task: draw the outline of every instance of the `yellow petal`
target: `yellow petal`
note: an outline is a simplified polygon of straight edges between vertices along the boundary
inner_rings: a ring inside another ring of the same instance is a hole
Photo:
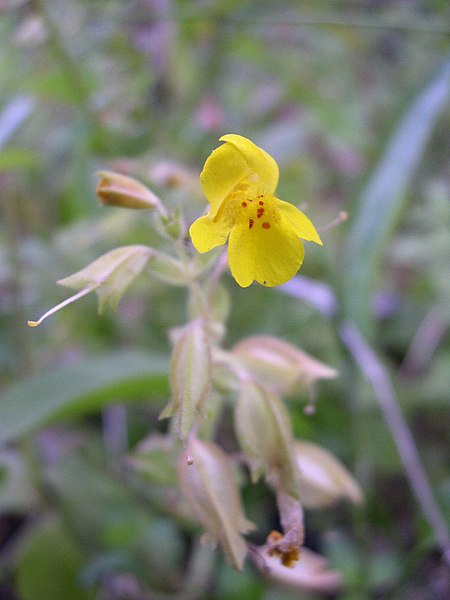
[[[213,151],[206,161],[200,179],[203,191],[211,206],[209,215],[211,219],[215,218],[224,200],[233,193],[248,194],[255,197],[260,193],[271,194],[275,191],[278,181],[279,173],[277,164],[271,156],[245,137],[234,134],[226,134],[219,139],[226,143]]]
[[[245,137],[234,134],[228,134],[221,137],[219,141],[223,141],[237,149],[241,154],[247,163],[250,173],[259,176],[259,183],[258,187],[263,194],[273,194],[277,186],[279,177],[279,170],[276,162],[271,155]]]
[[[255,279],[258,283],[271,287],[276,286],[286,282],[294,276],[303,262],[304,252],[303,244],[292,227],[284,228],[282,220],[277,223],[273,223],[269,229],[265,229],[258,224],[250,229],[243,225],[238,225],[233,228],[230,235],[228,253],[230,269],[234,278],[241,287],[248,287]]]
[[[277,200],[277,206],[284,222],[288,222],[295,232],[297,236],[307,241],[312,241],[322,246],[322,242],[318,233],[314,226],[307,216],[296,207],[290,203],[279,200]]]
[[[189,232],[194,246],[198,252],[203,253],[207,252],[211,249],[226,243],[231,227],[230,223],[223,219],[217,220],[217,222],[211,220],[208,215],[199,218],[191,225]]]

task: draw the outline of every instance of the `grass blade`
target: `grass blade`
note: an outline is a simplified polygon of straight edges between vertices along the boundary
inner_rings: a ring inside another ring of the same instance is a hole
[[[127,351],[108,355],[72,366],[45,372],[20,382],[9,388],[0,400],[0,443],[15,440],[51,422],[70,417],[77,417],[97,411],[104,406],[119,401],[128,401],[145,397],[161,397],[166,395],[168,391],[167,375],[168,369],[167,361],[159,356],[147,353]]]
[[[385,245],[393,231],[401,211],[404,206],[405,192],[413,177],[425,149],[426,144],[439,117],[445,106],[450,94],[450,55],[435,76],[412,103],[398,124],[372,177],[362,192],[357,205],[357,210],[350,224],[344,260],[343,302],[347,320],[354,321],[365,335],[370,337],[373,326],[371,301],[379,271]]]

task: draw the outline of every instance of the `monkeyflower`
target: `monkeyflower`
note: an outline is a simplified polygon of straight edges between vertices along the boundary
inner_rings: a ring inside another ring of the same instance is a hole
[[[320,237],[311,221],[295,206],[279,199],[274,195],[279,179],[278,165],[270,155],[243,136],[228,133],[219,139],[225,143],[217,148],[207,159],[200,178],[203,191],[210,205],[209,212],[195,221],[190,228],[190,236],[195,247],[201,254],[228,242],[228,260],[232,275],[241,287],[248,287],[254,280],[263,285],[271,287],[285,283],[295,275],[303,262],[304,250],[302,239],[322,245]]]
[[[294,562],[289,568],[281,561],[277,553],[273,551],[273,536],[269,536],[268,542],[263,546],[258,547],[249,556],[255,564],[270,581],[280,583],[285,587],[297,591],[304,591],[325,594],[335,594],[342,586],[342,577],[338,572],[329,568],[325,558],[306,548],[302,548],[299,560]]]

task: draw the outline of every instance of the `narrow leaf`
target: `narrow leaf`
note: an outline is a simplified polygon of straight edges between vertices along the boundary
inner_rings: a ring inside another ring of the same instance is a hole
[[[379,272],[386,243],[396,224],[401,210],[404,206],[405,193],[412,180],[433,129],[448,100],[450,93],[450,56],[435,76],[412,103],[398,124],[372,177],[362,192],[357,205],[357,210],[351,223],[347,241],[343,270],[345,274],[343,292],[344,308],[348,318],[354,321],[363,332],[370,335],[372,323],[371,299]]]
[[[83,556],[81,551],[70,536],[56,520],[36,524],[29,532],[22,546],[17,573],[17,590],[23,600],[88,600],[94,597],[93,593],[81,587],[78,580],[83,564]]]
[[[111,354],[75,365],[50,370],[20,382],[9,388],[0,400],[0,443],[15,440],[51,422],[70,417],[77,417],[97,411],[106,405],[118,401],[129,401],[134,399],[165,396],[168,390],[167,375],[167,363],[161,356],[148,353],[130,351]]]

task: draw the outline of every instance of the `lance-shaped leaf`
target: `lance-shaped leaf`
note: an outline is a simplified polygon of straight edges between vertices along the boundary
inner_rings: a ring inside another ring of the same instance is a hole
[[[405,208],[408,198],[406,194],[426,149],[426,145],[443,111],[447,108],[450,95],[450,53],[440,65],[438,71],[413,100],[399,121],[372,175],[359,197],[351,220],[344,253],[340,259],[343,265],[341,280],[343,305],[346,318],[355,323],[366,336],[370,337],[374,332],[374,318],[371,299],[376,287],[386,247]]]
[[[202,319],[197,319],[186,326],[176,341],[171,359],[170,380],[172,397],[170,402],[161,414],[159,418],[175,417],[177,431],[181,439],[186,439],[191,429],[195,419],[208,397],[211,386],[212,375],[211,373],[212,365],[210,345],[205,330]]]
[[[249,463],[254,481],[263,473],[269,483],[274,482],[282,487],[284,491],[297,499],[299,495],[298,480],[298,468],[294,457],[292,432],[288,412],[280,398],[268,390],[260,386],[251,380],[243,380],[241,385],[239,398],[235,412],[235,430],[241,447]]]
[[[99,299],[99,311],[102,312],[108,302],[114,309],[129,286],[142,271],[152,256],[154,251],[149,247],[142,245],[131,245],[114,249],[94,261],[86,267],[69,277],[59,280],[58,284],[77,290],[82,290],[86,289],[95,290]]]
[[[186,459],[186,455],[183,451],[178,464],[178,473],[182,492],[193,514],[204,527],[207,533],[204,540],[214,544],[220,543],[229,564],[241,571],[247,552],[247,544],[241,535],[253,529],[254,525],[246,519],[242,509],[238,488],[233,472],[230,459],[217,445],[194,438],[189,440],[186,450],[190,457],[189,463]]]

